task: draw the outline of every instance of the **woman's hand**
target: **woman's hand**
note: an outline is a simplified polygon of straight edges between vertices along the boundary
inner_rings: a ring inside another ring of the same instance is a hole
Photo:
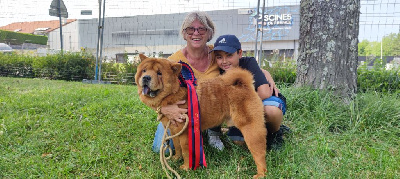
[[[170,120],[173,125],[177,125],[176,121],[177,122],[181,122],[179,123],[185,122],[183,113],[184,114],[186,114],[188,110],[184,108],[179,108],[178,105],[186,104],[184,103],[187,101],[183,100],[182,101],[178,101],[178,102],[174,104],[161,107],[161,108],[160,112],[164,115]]]

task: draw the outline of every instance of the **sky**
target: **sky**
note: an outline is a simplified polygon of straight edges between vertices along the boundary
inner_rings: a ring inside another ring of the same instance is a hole
[[[258,0],[167,0],[106,0],[105,17],[117,17],[141,15],[179,13],[187,12],[195,10],[207,11],[214,10],[246,8],[252,8],[257,7]],[[359,40],[366,39],[372,41],[380,41],[383,36],[392,33],[400,33],[400,0],[361,0],[360,31]],[[58,17],[50,16],[49,11],[50,5],[53,0],[0,0],[0,27],[14,22],[37,21],[58,20]],[[99,4],[98,0],[63,0],[68,12],[69,19],[84,19],[97,18],[99,11]],[[272,6],[300,4],[300,0],[265,0],[266,7]],[[81,15],[81,10],[92,10],[92,15]],[[261,0],[261,6],[264,1]]]

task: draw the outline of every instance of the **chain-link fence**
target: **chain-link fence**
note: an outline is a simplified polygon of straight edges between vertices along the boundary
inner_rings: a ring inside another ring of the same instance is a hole
[[[248,50],[254,49],[255,37],[253,21],[255,9],[265,4],[266,12],[272,15],[291,14],[292,20],[292,38],[283,38],[290,27],[278,32],[268,33],[274,30],[264,30],[265,50],[271,53],[275,50],[281,50],[281,55],[294,56],[297,46],[298,35],[294,34],[299,31],[294,27],[300,22],[296,15],[300,13],[298,8],[287,8],[299,6],[301,0],[244,0],[240,1],[230,0],[205,0],[201,1],[185,0],[159,0],[155,1],[127,0],[112,1],[108,0],[102,0],[105,4],[104,47],[105,56],[115,58],[115,53],[123,53],[145,52],[149,54],[157,54],[161,52],[166,55],[182,47],[184,41],[179,35],[179,29],[185,13],[195,10],[206,11],[216,20],[217,35],[229,33],[242,37],[241,42],[248,42]],[[63,31],[64,49],[70,51],[78,51],[82,48],[95,49],[97,42],[98,19],[100,7],[99,1],[93,0],[89,1],[63,0],[69,15],[68,19],[76,19],[76,21],[65,25]],[[364,40],[381,42],[384,37],[393,33],[397,34],[400,30],[400,0],[361,0],[360,32],[359,36],[360,42]],[[21,3],[20,1],[2,0],[0,4],[2,8],[0,15],[0,27],[15,22],[57,20],[59,18],[48,15],[51,2],[47,0],[37,0]],[[60,48],[58,27],[49,32],[49,48],[54,49]],[[282,43],[288,40],[294,43]]]

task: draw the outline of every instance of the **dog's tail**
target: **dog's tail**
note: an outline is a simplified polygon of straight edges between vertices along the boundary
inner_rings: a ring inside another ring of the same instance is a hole
[[[249,88],[251,88],[253,91],[254,89],[254,82],[253,75],[247,70],[240,68],[235,68],[225,72],[223,76],[222,74],[222,78],[228,86],[229,85],[240,87]]]

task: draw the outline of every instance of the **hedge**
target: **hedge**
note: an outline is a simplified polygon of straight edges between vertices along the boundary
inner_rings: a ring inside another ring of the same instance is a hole
[[[364,65],[365,66],[360,66],[357,71],[358,72],[358,76],[357,83],[359,91],[363,92],[367,90],[372,90],[382,92],[388,92],[395,91],[400,89],[400,71],[399,69],[391,70],[387,70],[384,68],[379,67],[375,66],[371,69],[369,69]]]
[[[63,55],[58,54],[54,55],[48,55],[43,57],[20,55],[15,53],[11,54],[0,54],[0,76],[36,78],[41,78],[72,81],[80,81],[83,79],[94,79],[95,60],[94,56],[83,51],[79,53],[66,53]],[[399,69],[395,70],[386,70],[383,65],[376,64],[371,70],[365,66],[360,66],[357,71],[358,75],[357,85],[360,92],[368,90],[372,90],[380,92],[388,92],[395,91],[400,89],[400,73]],[[116,83],[130,84],[134,83],[133,77],[137,69],[137,63],[108,63],[102,62],[102,80],[109,81]],[[296,77],[296,67],[295,62],[277,62],[271,67],[264,68],[269,71],[277,84],[294,84]]]
[[[292,84],[295,82],[296,78],[296,65],[294,61],[288,61],[286,62],[280,61],[273,63],[273,67],[264,67],[264,69],[268,71],[271,75],[276,83],[280,84],[278,83]]]
[[[35,78],[42,78],[58,80],[76,81],[84,79],[90,79],[94,74],[94,59],[92,55],[84,53],[64,53],[64,55],[59,54],[53,55],[48,55],[43,57],[22,55],[12,53],[11,55],[7,54],[0,54],[0,76],[20,77]]]
[[[35,35],[24,33],[20,33],[2,30],[0,30],[0,42],[5,43],[9,43],[13,45],[19,45],[24,43],[29,40],[30,43],[36,44],[47,45],[48,37],[46,36]],[[9,40],[12,39],[14,40]]]
[[[95,57],[83,51],[79,53],[72,53],[68,52],[63,54],[49,55],[43,57],[35,56],[23,55],[15,53],[9,54],[0,54],[0,76],[31,78],[40,78],[56,80],[77,81],[81,81],[84,79],[94,79],[95,73]],[[108,63],[102,62],[102,80],[107,80],[107,74],[111,74],[116,77],[112,79],[113,82],[129,84],[134,84],[134,79],[133,77],[136,72],[137,63]]]

